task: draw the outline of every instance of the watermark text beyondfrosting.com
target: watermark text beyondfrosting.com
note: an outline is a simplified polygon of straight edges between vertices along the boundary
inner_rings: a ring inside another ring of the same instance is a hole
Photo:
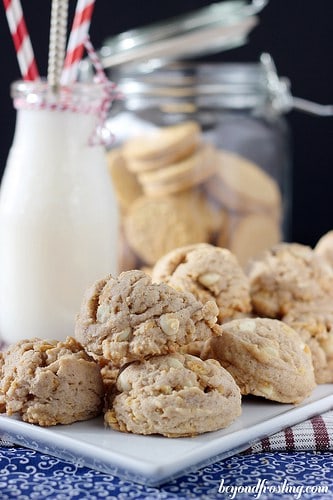
[[[249,495],[255,499],[259,499],[264,494],[279,494],[283,495],[286,494],[293,495],[296,500],[301,498],[305,494],[321,494],[325,495],[330,493],[329,490],[328,485],[312,485],[310,486],[291,484],[286,480],[280,484],[272,484],[265,479],[258,479],[257,483],[253,485],[224,485],[224,479],[222,478],[219,486],[218,493],[228,497],[228,498],[233,499],[237,498],[241,495]]]

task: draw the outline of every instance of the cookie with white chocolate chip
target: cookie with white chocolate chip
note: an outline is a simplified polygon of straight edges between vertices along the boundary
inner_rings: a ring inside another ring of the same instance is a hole
[[[3,356],[2,366],[0,370],[0,409],[10,415],[18,413],[24,421],[42,426],[51,426],[59,424],[69,424],[77,421],[86,420],[98,415],[102,412],[105,391],[99,366],[84,350],[82,346],[69,336],[64,342],[36,338],[20,341],[10,346]]]
[[[320,384],[325,383],[333,383],[333,311],[332,300],[313,301],[311,304],[301,305],[290,310],[287,315],[282,318],[287,324],[297,331],[303,340],[309,347],[311,351],[315,373],[316,382]]]
[[[143,362],[134,362],[123,369],[118,377],[116,393],[111,397],[109,409],[105,415],[105,422],[115,430],[147,435],[152,434],[159,434],[169,437],[178,437],[191,436],[223,428],[231,424],[241,414],[241,399],[239,389],[230,374],[215,360],[203,361],[199,358],[190,355],[170,354],[151,358]]]
[[[247,318],[232,321],[223,325],[223,333],[221,337],[211,339],[207,341],[201,354],[202,359],[216,359],[232,374],[243,395],[251,394],[284,403],[299,403],[310,395],[315,386],[315,378],[310,349],[303,341],[297,332],[281,321],[267,318]]]
[[[195,297],[203,303],[214,300],[219,308],[218,319],[220,323],[234,318],[241,314],[251,313],[249,286],[248,280],[236,258],[229,250],[208,244],[198,244],[178,248],[163,256],[155,265],[152,272],[152,278],[154,282],[165,282],[177,290],[187,291],[192,293]]]
[[[321,236],[314,248],[315,253],[321,257],[327,260],[327,261],[333,269],[333,230],[330,230]]]
[[[278,243],[251,261],[246,271],[249,279],[251,298],[254,311],[257,315],[280,319],[298,304],[311,304],[311,302],[323,299],[324,297],[333,298],[333,270],[330,265],[309,247],[298,243]]]
[[[101,357],[112,362],[114,368],[120,367],[127,363],[137,360],[142,360],[148,357],[176,351],[182,346],[194,341],[207,340],[210,336],[221,334],[220,326],[216,324],[218,310],[215,302],[211,301],[203,305],[190,293],[177,291],[163,283],[157,284],[152,282],[150,277],[142,271],[134,270],[121,273],[117,278],[109,276],[96,282],[86,291],[76,323],[75,332],[76,337],[91,355],[97,359]]]

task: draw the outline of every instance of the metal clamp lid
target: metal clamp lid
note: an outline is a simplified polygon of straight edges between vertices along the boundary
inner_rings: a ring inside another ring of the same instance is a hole
[[[246,42],[248,33],[257,25],[258,21],[256,14],[266,6],[269,0],[253,0],[249,4],[248,0],[229,0],[212,4],[201,9],[151,25],[126,32],[106,40],[100,51],[103,67],[108,68],[153,59],[163,63],[167,61],[213,53],[239,46]]]
[[[317,103],[301,98],[295,97],[291,94],[290,87],[290,82],[288,78],[278,76],[276,67],[271,57],[268,53],[263,53],[260,58],[260,61],[264,69],[267,82],[267,86],[271,99],[271,103],[274,109],[280,112],[287,112],[293,109],[299,110],[313,115],[322,116],[333,116],[333,105],[325,105]]]

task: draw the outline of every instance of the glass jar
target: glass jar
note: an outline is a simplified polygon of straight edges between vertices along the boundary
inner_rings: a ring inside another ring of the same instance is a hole
[[[116,138],[109,156],[109,163],[122,213],[121,222],[120,269],[152,266],[158,258],[174,247],[203,241],[228,248],[236,255],[243,266],[257,253],[282,239],[288,239],[290,221],[291,191],[290,137],[287,123],[283,114],[289,104],[279,92],[272,91],[272,80],[267,71],[267,65],[261,63],[227,64],[174,63],[166,66],[154,66],[154,60],[134,68],[124,66],[110,74],[125,97],[113,109],[108,125]],[[132,188],[131,203],[122,204],[124,187],[115,177],[121,161],[124,180],[126,174],[126,185]]]
[[[0,200],[0,338],[7,343],[36,336],[63,340],[68,335],[73,335],[75,317],[79,309],[85,289],[102,276],[116,270],[117,207],[107,169],[104,146],[96,140],[96,129],[100,124],[100,112],[105,101],[105,87],[100,84],[75,84],[53,93],[45,81],[14,83],[11,90],[17,112],[15,133],[1,185]]]

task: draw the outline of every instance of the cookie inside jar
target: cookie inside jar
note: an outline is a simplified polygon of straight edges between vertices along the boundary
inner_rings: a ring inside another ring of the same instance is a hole
[[[119,247],[119,271],[142,268],[147,271],[165,254],[176,248],[197,243],[208,243],[231,250],[243,267],[249,259],[282,240],[282,196],[278,182],[258,165],[241,155],[215,145],[207,137],[197,121],[188,120],[172,125],[159,127],[128,139],[122,144],[108,152],[108,163],[120,210]]]

